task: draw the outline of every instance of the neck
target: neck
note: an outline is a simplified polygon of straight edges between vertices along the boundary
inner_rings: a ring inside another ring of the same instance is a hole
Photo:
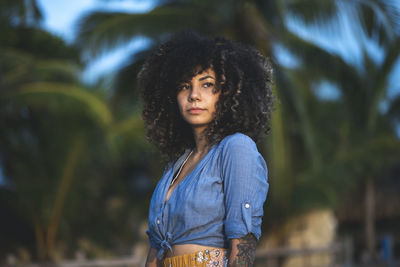
[[[193,131],[195,141],[196,145],[194,152],[196,154],[203,154],[207,153],[209,149],[209,145],[204,135],[204,128],[194,128]]]

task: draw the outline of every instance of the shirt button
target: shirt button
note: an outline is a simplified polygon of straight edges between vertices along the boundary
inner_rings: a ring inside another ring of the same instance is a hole
[[[250,208],[250,204],[249,203],[245,203],[245,207],[246,209]]]
[[[160,220],[158,218],[156,221],[157,224],[160,224]]]

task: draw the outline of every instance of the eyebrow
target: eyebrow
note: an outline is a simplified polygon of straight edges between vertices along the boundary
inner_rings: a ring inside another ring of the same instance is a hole
[[[198,80],[200,81],[210,78],[215,80],[215,78],[209,75],[202,77]]]

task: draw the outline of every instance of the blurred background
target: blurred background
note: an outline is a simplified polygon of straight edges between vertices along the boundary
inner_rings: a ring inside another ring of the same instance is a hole
[[[146,140],[141,114],[141,103],[136,86],[136,76],[150,50],[178,30],[189,27],[209,36],[221,35],[254,46],[271,59],[275,67],[274,91],[279,99],[271,121],[272,133],[257,144],[269,167],[270,191],[264,208],[263,235],[258,245],[257,266],[400,266],[400,1],[394,0],[77,0],[62,1],[41,0],[0,0],[0,266],[38,266],[56,264],[60,266],[142,266],[149,245],[145,233],[148,207],[152,191],[163,171],[164,165],[158,153]]]

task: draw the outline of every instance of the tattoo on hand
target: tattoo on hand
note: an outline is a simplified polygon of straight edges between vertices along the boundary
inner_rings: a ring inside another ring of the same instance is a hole
[[[236,256],[234,261],[231,264],[231,266],[247,266],[245,267],[253,266],[255,257],[256,247],[257,240],[253,234],[248,234],[240,238],[240,242],[237,246],[238,252]]]

